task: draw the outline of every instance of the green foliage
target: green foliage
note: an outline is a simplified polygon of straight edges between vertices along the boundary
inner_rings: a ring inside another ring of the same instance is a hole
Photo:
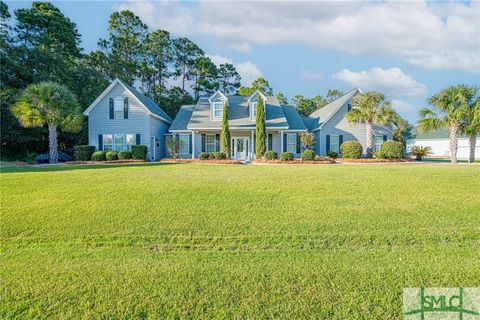
[[[288,103],[288,99],[283,93],[279,92],[276,96],[278,100],[281,105],[287,105]]]
[[[91,160],[94,161],[105,161],[106,159],[106,153],[108,152],[102,151],[95,151],[91,156]]]
[[[310,99],[305,97],[301,95],[296,95],[293,100],[294,103],[300,115],[304,116],[308,116],[316,110],[319,109],[327,104],[327,102],[323,97],[319,96]]]
[[[303,145],[304,148],[310,150],[314,149],[316,141],[315,134],[313,133],[305,132],[301,132],[299,136],[301,145]]]
[[[222,120],[221,141],[221,149],[224,154],[229,155],[231,154],[231,135],[229,127],[228,116],[228,104],[226,100],[224,103],[223,109]]]
[[[123,160],[132,159],[132,152],[127,150],[123,150],[123,151],[118,152],[118,159]]]
[[[363,147],[358,141],[352,140],[342,143],[340,147],[340,151],[342,155],[342,158],[361,158],[363,151]]]
[[[240,87],[241,78],[234,66],[234,65],[227,63],[223,64],[220,64],[218,70],[218,82],[219,88],[226,96],[234,94]]]
[[[215,154],[214,152],[212,156],[211,154],[211,158],[213,156],[214,159],[217,160],[224,160],[228,157],[227,156],[225,152],[215,152]]]
[[[132,157],[135,160],[146,160],[147,156],[148,149],[147,146],[143,145],[134,145],[131,147]]]
[[[227,157],[226,153],[222,152],[201,152],[199,155],[199,159],[202,160],[223,160],[227,159]]]
[[[315,159],[315,154],[314,150],[305,150],[302,154],[301,156],[302,160],[307,161],[314,161]]]
[[[294,154],[291,152],[282,152],[280,155],[280,160],[283,161],[292,161],[294,158]]]
[[[266,134],[265,111],[265,107],[263,99],[259,94],[257,98],[256,113],[256,126],[255,151],[255,155],[257,159],[262,158],[266,150],[266,138],[267,138]]]
[[[167,136],[165,142],[167,152],[168,152],[173,159],[175,159],[179,157],[181,146],[182,142],[174,135],[170,135],[172,136]]]
[[[119,156],[118,158],[118,152],[114,151],[108,151],[105,156],[107,161],[111,161],[118,160]]]
[[[336,89],[329,89],[326,96],[328,102],[331,102],[339,98],[345,94],[341,91]]]
[[[95,146],[83,145],[76,145],[78,146],[74,146],[74,157],[76,161],[87,161],[91,160],[92,155],[95,150]]]
[[[186,81],[192,80],[196,72],[196,62],[198,58],[204,55],[203,50],[198,47],[199,46],[187,38],[179,38],[173,40],[174,60],[175,72],[175,76],[180,77],[182,82],[181,90],[185,90],[185,85]]]
[[[338,153],[333,151],[329,151],[327,154],[327,157],[334,159],[338,158]]]
[[[381,151],[382,151],[385,158],[392,159],[402,159],[404,154],[404,149],[403,144],[397,141],[390,140],[384,142],[381,147]]]
[[[195,95],[195,99],[197,100],[201,94],[204,95],[210,95],[214,93],[219,87],[218,80],[218,70],[217,66],[213,63],[209,57],[201,56],[196,59],[195,63],[194,76],[195,82],[193,88]]]
[[[411,138],[411,132],[413,128],[413,127],[408,121],[397,114],[396,113],[392,121],[395,126],[394,129],[393,136],[393,140],[401,142],[404,146],[406,148],[407,140]]]
[[[380,150],[378,151],[373,152],[373,157],[377,159],[386,159],[387,157],[385,152]]]
[[[199,155],[199,159],[202,160],[209,160],[210,156],[210,154],[206,152],[201,152]]]
[[[412,146],[411,149],[410,153],[416,157],[416,160],[421,161],[422,159],[423,158],[429,156],[432,152],[431,147],[427,146]]]
[[[278,154],[276,152],[272,151],[267,151],[266,153],[265,151],[264,158],[267,160],[276,160],[278,158]]]
[[[268,82],[268,81],[263,78],[258,78],[251,83],[253,84],[249,87],[243,87],[245,86],[240,87],[238,94],[242,96],[250,96],[258,90],[267,96],[272,96],[273,94],[273,90],[270,86]]]

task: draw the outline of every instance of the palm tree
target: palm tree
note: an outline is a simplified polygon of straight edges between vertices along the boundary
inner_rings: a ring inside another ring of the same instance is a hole
[[[70,132],[76,132],[81,129],[83,117],[77,100],[73,93],[65,86],[54,82],[41,82],[43,83],[29,85],[21,94],[12,108],[12,112],[24,127],[41,127],[48,124],[49,136],[49,163],[58,163],[58,130]]]
[[[477,137],[480,133],[480,96],[478,96],[475,101],[469,104],[469,112],[468,116],[467,121],[464,128],[463,127],[463,132],[468,135],[469,139],[469,144],[470,148],[469,153],[469,163],[475,163],[475,152]]]
[[[374,141],[374,136],[373,125],[378,124],[383,125],[392,123],[396,113],[391,107],[390,102],[383,93],[375,91],[371,91],[358,95],[353,98],[352,108],[346,115],[346,120],[352,124],[363,122],[366,124],[367,147],[366,153],[368,158],[372,156]]]
[[[393,140],[401,142],[406,149],[407,141],[411,136],[411,131],[413,127],[407,120],[402,117],[401,117],[397,112],[392,120],[392,122],[395,126],[395,128],[393,132]]]
[[[423,108],[420,112],[421,120],[418,121],[419,127],[422,131],[433,131],[443,127],[449,127],[450,131],[450,145],[451,163],[457,164],[458,136],[460,131],[466,123],[468,117],[470,104],[477,91],[476,87],[470,87],[466,85],[459,85],[455,86],[451,86],[439,92],[428,99],[428,103],[434,108]]]

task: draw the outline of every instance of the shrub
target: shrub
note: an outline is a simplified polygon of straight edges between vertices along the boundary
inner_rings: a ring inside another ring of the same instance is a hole
[[[134,145],[131,147],[132,157],[133,159],[138,160],[146,160],[147,154],[147,150],[148,152],[147,146],[143,145]]]
[[[199,159],[202,160],[209,160],[209,158],[210,154],[205,152],[201,152],[199,155]]]
[[[106,159],[106,152],[104,151],[97,151],[93,153],[91,157],[91,160],[96,161],[105,161]]]
[[[412,146],[411,150],[411,154],[415,156],[417,161],[421,161],[422,159],[422,158],[426,157],[432,153],[431,150],[432,149],[428,146]]]
[[[94,146],[84,145],[76,145],[78,146],[74,146],[74,156],[75,160],[80,161],[88,161],[90,160],[92,155],[95,151],[95,147]]]
[[[114,151],[110,151],[106,153],[106,160],[109,161],[118,160],[118,152]]]
[[[373,157],[379,159],[385,159],[386,157],[385,152],[381,151],[377,151],[373,152]]]
[[[343,143],[340,147],[340,150],[343,158],[359,158],[362,156],[363,148],[361,144],[357,141],[351,140],[352,141],[347,141]]]
[[[118,158],[122,160],[127,159],[132,159],[132,152],[130,151],[120,151],[118,154]]]
[[[402,143],[397,141],[390,140],[385,142],[381,145],[381,150],[384,154],[385,158],[392,159],[402,159],[403,157],[403,152],[404,148]]]
[[[226,158],[226,153],[222,152],[215,152],[217,153],[213,153],[213,159],[220,160],[225,160]]]
[[[278,156],[278,154],[276,152],[272,151],[268,151],[264,154],[264,158],[267,160],[276,160]]]
[[[334,159],[338,157],[338,153],[333,151],[329,151],[327,154],[327,157],[333,158]]]
[[[291,152],[282,152],[280,155],[280,160],[283,161],[292,161],[294,158],[294,154]]]
[[[302,160],[307,161],[314,161],[315,159],[315,152],[312,150],[305,150],[302,154],[301,156]]]

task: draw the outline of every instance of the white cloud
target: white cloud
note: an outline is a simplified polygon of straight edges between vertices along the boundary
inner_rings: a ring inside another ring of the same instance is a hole
[[[301,70],[301,72],[300,73],[303,78],[310,80],[317,80],[321,79],[321,75],[320,73],[309,70]]]
[[[376,67],[366,71],[355,72],[345,69],[337,73],[333,74],[332,78],[343,82],[353,87],[359,87],[368,90],[376,90],[383,91],[390,95],[395,97],[404,96],[421,96],[425,94],[427,90],[426,86],[416,81],[408,75],[403,72],[400,68],[394,68],[384,69]]]
[[[225,63],[229,63],[234,65],[241,78],[241,84],[245,86],[250,86],[253,81],[260,77],[264,77],[261,71],[256,65],[249,61],[245,62],[235,62],[229,58],[217,55],[207,55],[217,66]]]
[[[400,112],[411,112],[420,110],[422,106],[419,106],[415,105],[402,101],[393,99],[391,102],[392,107],[397,111]]]
[[[271,44],[300,44],[323,49],[336,50],[353,54],[394,57],[402,59],[413,65],[434,69],[454,69],[480,73],[480,1],[462,2],[389,1],[382,2],[322,1],[301,2],[297,1],[274,2],[270,1],[210,1],[194,2],[160,1],[149,0],[140,2],[134,1],[114,5],[114,9],[130,9],[142,18],[150,27],[166,29],[176,36],[189,36],[196,35],[216,38],[222,45],[248,53],[254,44],[266,45]]]

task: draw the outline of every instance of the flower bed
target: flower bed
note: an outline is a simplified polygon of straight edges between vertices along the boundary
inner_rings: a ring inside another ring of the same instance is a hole
[[[337,157],[336,162],[343,163],[386,163],[405,162],[409,162],[412,160],[404,159],[392,159],[372,158],[338,158]]]
[[[161,160],[160,161],[160,162],[165,163],[193,163],[214,164],[243,164],[243,162],[236,160],[227,160],[229,159],[221,160],[216,160],[214,159],[210,160],[190,159],[183,159],[179,158],[175,159],[171,158],[165,158]]]
[[[252,161],[253,163],[262,164],[335,164],[335,160],[328,158],[317,159],[319,160],[307,161],[303,160],[300,158],[294,158],[294,159],[290,161],[272,160],[259,159]]]

